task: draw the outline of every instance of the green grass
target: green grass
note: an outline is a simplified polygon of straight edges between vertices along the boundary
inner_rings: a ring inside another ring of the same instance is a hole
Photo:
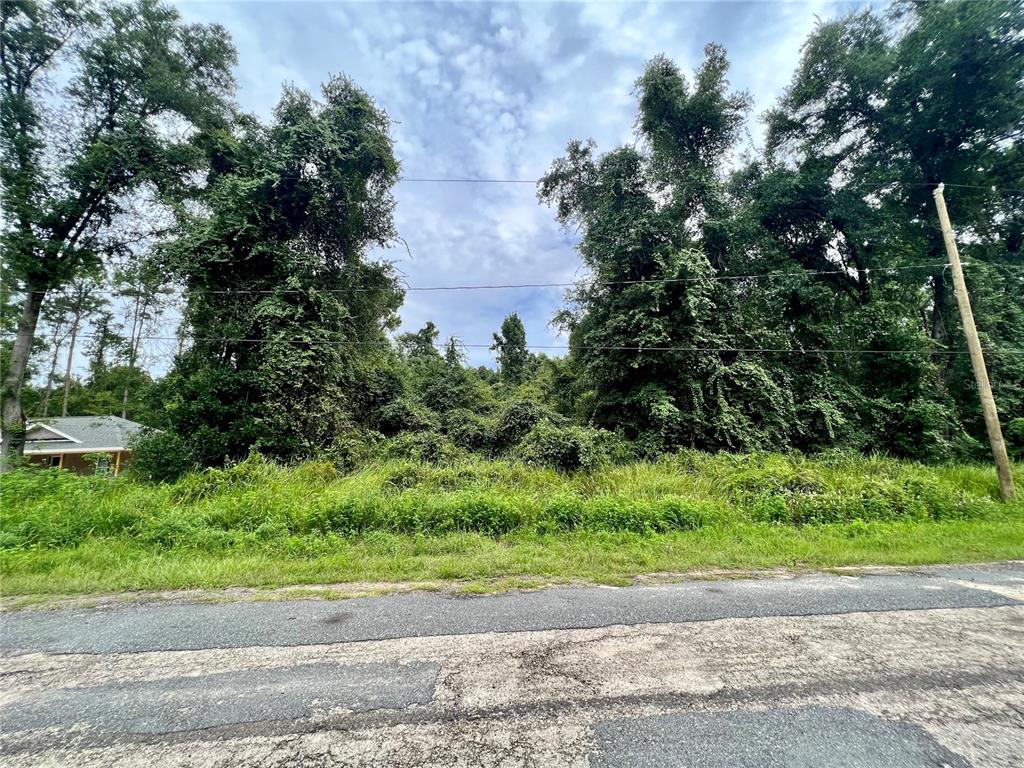
[[[329,464],[314,462],[287,469],[255,458],[231,468],[189,476],[172,485],[148,485],[128,478],[79,477],[54,470],[16,472],[0,478],[0,570],[5,595],[60,594],[171,588],[464,580],[464,592],[485,591],[495,584],[513,585],[574,578],[617,584],[641,573],[717,568],[824,567],[859,564],[913,564],[1024,558],[1024,503],[998,503],[994,473],[989,467],[968,465],[929,466],[886,459],[836,455],[811,459],[786,455],[714,455],[686,452],[655,462],[607,468],[591,474],[563,475],[514,463],[474,460],[446,466],[391,461],[340,477]]]

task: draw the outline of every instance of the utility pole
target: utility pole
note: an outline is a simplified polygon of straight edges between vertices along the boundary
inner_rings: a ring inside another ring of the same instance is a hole
[[[956,242],[944,200],[944,185],[940,183],[933,193],[952,276],[955,293],[983,411],[987,432],[996,466],[1001,496],[1004,501],[1012,501],[1015,497],[1013,478],[996,408],[963,274]]]

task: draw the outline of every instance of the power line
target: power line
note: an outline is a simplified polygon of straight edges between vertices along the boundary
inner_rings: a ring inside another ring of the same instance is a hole
[[[961,355],[970,354],[965,350],[894,349],[798,348],[737,347],[652,346],[602,345],[587,345],[579,346],[526,344],[527,348],[539,350],[620,351],[653,352],[761,353],[800,354],[858,354],[899,355],[909,354],[932,355]],[[316,346],[376,347],[387,348],[391,345],[386,341],[372,341],[317,339],[208,337],[187,337],[143,335],[138,337],[143,340],[203,343],[242,343],[275,344],[279,343]],[[994,354],[1024,355],[1024,349],[1001,349],[990,347],[984,351]],[[459,343],[463,348],[491,349],[493,344]],[[78,334],[77,338],[97,338],[96,334]]]
[[[731,275],[710,275],[682,278],[659,278],[604,281],[549,282],[489,284],[472,284],[441,286],[400,286],[404,292],[434,292],[509,289],[533,289],[574,287],[581,283],[592,286],[639,285],[652,285],[678,283],[694,283],[708,281],[736,281],[745,280],[791,278],[837,275],[855,276],[860,273],[887,273],[911,270],[944,268],[949,265],[945,262],[936,263],[855,269],[780,271]],[[268,295],[317,293],[328,294],[339,294],[377,291],[382,289],[376,288],[351,287],[332,289],[328,288],[280,289],[185,289],[188,295]],[[103,289],[91,292],[100,295],[122,295],[127,292],[111,289]],[[975,266],[976,261],[963,266]]]
[[[849,270],[802,270],[733,275],[710,275],[699,277],[638,279],[609,281],[579,281],[591,286],[648,285],[771,278],[799,277],[842,274],[853,277],[856,272]],[[407,292],[433,292],[477,290],[558,288],[575,287],[578,282],[552,282],[544,283],[472,284],[444,286],[407,286],[402,289]],[[271,289],[251,290],[243,289],[201,290],[188,292],[190,293],[207,294],[254,294],[309,293],[309,289],[290,289],[276,290]],[[866,268],[860,271],[867,273],[897,271],[915,269],[932,269],[946,266],[945,262],[940,263],[887,267]],[[350,288],[346,289],[327,289],[315,291],[319,293],[337,293],[375,291],[380,289],[368,288]]]
[[[544,179],[473,178],[409,177],[402,177],[399,181],[419,183],[457,183],[480,184],[526,184],[537,185]],[[888,182],[853,182],[841,185],[834,189],[839,190],[846,188],[883,189],[891,187],[936,187],[939,183],[921,181],[917,182],[896,180]],[[950,183],[945,183],[946,187],[1006,192],[1018,194],[1024,194],[1024,188],[1013,188],[996,185],[985,185]],[[276,177],[292,179],[305,177],[288,175]]]
[[[655,285],[665,283],[689,283],[709,281],[728,281],[806,277],[826,275],[843,275],[854,277],[860,273],[886,273],[922,269],[947,268],[948,262],[857,269],[781,271],[727,275],[712,275],[684,278],[661,278],[608,281],[551,282],[490,284],[473,284],[442,286],[400,286],[404,292],[434,292],[507,289],[533,289],[574,287],[582,283],[591,286],[640,285]],[[350,287],[334,289],[307,288],[299,289],[185,289],[188,295],[267,295],[319,293],[324,294],[338,294],[381,291],[377,288]],[[983,262],[965,262],[962,266],[969,267],[984,265],[1001,269],[1021,269],[1024,265]],[[110,295],[115,296],[130,295],[130,291],[143,289],[134,287],[125,290],[103,289],[92,291],[91,295]],[[24,292],[19,287],[15,292]]]

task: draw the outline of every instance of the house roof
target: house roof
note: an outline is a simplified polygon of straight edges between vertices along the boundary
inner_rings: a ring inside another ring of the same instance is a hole
[[[83,416],[47,418],[29,422],[27,429],[25,448],[25,454],[78,453],[88,453],[92,451],[123,450],[127,448],[131,439],[145,426],[117,416]]]

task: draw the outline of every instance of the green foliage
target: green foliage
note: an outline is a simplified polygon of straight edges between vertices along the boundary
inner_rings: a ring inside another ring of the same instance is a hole
[[[540,182],[539,197],[578,238],[582,276],[554,321],[569,337],[569,354],[559,360],[530,354],[522,318],[510,313],[493,336],[498,369],[467,369],[460,339],[449,337],[439,354],[436,324],[390,338],[403,297],[391,265],[366,258],[371,249],[395,241],[391,188],[399,175],[387,115],[346,78],[330,78],[318,97],[286,87],[269,123],[227,110],[233,53],[221,29],[181,25],[174,10],[148,0],[124,5],[9,3],[4,9],[5,68],[28,72],[31,88],[4,90],[4,209],[17,224],[5,233],[0,325],[11,332],[18,314],[7,281],[54,289],[99,263],[106,230],[125,196],[150,185],[177,216],[178,227],[151,260],[121,248],[142,291],[126,293],[138,320],[125,340],[98,306],[88,380],[69,382],[69,413],[116,413],[126,391],[129,416],[167,431],[142,452],[137,474],[167,482],[193,466],[231,466],[255,450],[286,463],[318,457],[347,472],[384,458],[453,467],[468,455],[505,457],[568,474],[697,449],[746,453],[773,450],[876,452],[936,462],[984,457],[984,433],[972,371],[962,342],[930,193],[945,181],[1010,449],[1020,456],[1024,393],[1024,263],[1024,89],[1024,6],[995,2],[896,2],[884,12],[863,10],[819,24],[807,40],[790,86],[768,114],[765,151],[736,157],[753,98],[729,87],[726,51],[712,43],[692,74],[661,55],[649,61],[637,81],[636,141],[600,153],[592,142],[571,141]],[[861,498],[825,485],[819,487],[738,489],[759,520],[793,522],[860,519],[883,520],[945,517],[938,502],[905,488],[866,488]],[[183,286],[185,345],[168,377],[155,383],[136,365],[138,328],[158,312],[168,274]],[[71,87],[60,91],[98,138],[77,137],[51,168],[47,110],[36,80],[66,54],[75,62]],[[177,138],[158,132],[142,114],[174,114],[192,128]],[[108,172],[117,180],[88,212],[79,204]],[[51,345],[53,371],[67,319],[50,317]],[[57,235],[77,218],[90,223],[72,244]],[[32,407],[50,408],[46,389],[25,392]],[[634,512],[614,504],[601,520],[631,520]],[[621,530],[660,530],[657,524],[623,523]],[[181,534],[174,520],[158,540]]]
[[[549,422],[542,422],[536,424],[519,443],[516,449],[516,455],[526,463],[551,467],[566,472],[581,470],[589,471],[594,469],[604,457],[601,450],[600,441],[603,431],[574,426],[556,426]]]
[[[767,150],[734,170],[728,166],[751,99],[728,89],[725,51],[713,44],[691,79],[663,56],[650,61],[638,81],[637,143],[598,154],[593,144],[573,140],[540,182],[539,195],[565,227],[580,231],[579,253],[588,274],[569,294],[569,305],[555,319],[570,335],[570,404],[559,403],[558,411],[625,434],[649,457],[682,446],[744,451],[794,447],[808,452],[838,446],[931,460],[976,456],[984,436],[969,363],[958,326],[931,194],[944,181],[968,266],[970,291],[985,308],[978,313],[1004,414],[1014,419],[1024,413],[1024,358],[998,350],[1020,348],[1024,339],[1023,266],[1024,91],[1019,87],[1024,48],[1024,6],[993,2],[898,2],[887,12],[862,11],[820,24],[808,39],[791,85],[769,116]],[[547,380],[540,389],[544,402],[559,402]]]
[[[1005,431],[1005,439],[1008,445],[1008,450],[1012,458],[1018,461],[1024,461],[1024,418],[1016,418],[1007,423]]]
[[[454,444],[466,450],[485,455],[490,452],[494,429],[493,422],[467,409],[456,409],[445,415],[443,425],[445,432]]]
[[[593,277],[580,282],[570,295],[571,305],[557,320],[570,334],[570,355],[580,378],[580,409],[601,426],[622,430],[655,452],[685,445],[742,450],[790,445],[793,428],[793,393],[786,373],[769,358],[726,350],[788,345],[786,340],[762,321],[751,327],[735,287],[718,280],[728,245],[717,232],[729,215],[717,171],[737,133],[750,100],[745,95],[727,93],[725,54],[717,46],[708,46],[705,62],[691,84],[672,63],[661,57],[651,61],[637,85],[640,100],[639,133],[647,150],[623,146],[595,158],[593,145],[573,141],[540,183],[540,198],[554,207],[563,225],[582,229],[579,254]]]
[[[198,469],[197,462],[192,445],[176,433],[150,430],[145,430],[137,435],[130,446],[132,453],[130,472],[146,482],[159,483],[173,482],[186,473]]]
[[[424,327],[415,333],[405,333],[398,336],[396,340],[400,351],[406,359],[418,359],[439,357],[436,347],[439,332],[434,323],[429,320]]]
[[[562,419],[536,402],[525,400],[515,400],[508,403],[498,415],[494,428],[493,439],[493,444],[496,450],[505,450],[516,445],[539,423],[546,420],[556,423],[563,423]]]
[[[221,27],[182,24],[177,10],[153,0],[99,6],[75,0],[54,3],[19,2],[3,4],[4,69],[2,151],[5,194],[4,207],[16,224],[4,229],[5,260],[17,278],[43,290],[57,287],[105,252],[101,239],[107,225],[121,209],[123,196],[144,185],[164,194],[180,194],[188,174],[203,166],[188,130],[165,132],[151,116],[158,114],[203,130],[222,123],[233,83],[230,71],[236,54]],[[72,77],[54,94],[47,78],[68,54],[72,59]]]
[[[400,397],[380,409],[378,420],[378,428],[381,433],[387,436],[393,436],[403,432],[427,431],[436,428],[437,422],[434,414],[410,398]]]
[[[380,349],[386,345],[385,331],[396,325],[395,311],[403,299],[390,265],[365,259],[366,248],[389,243],[394,238],[391,189],[399,169],[392,150],[388,118],[360,88],[339,76],[322,85],[322,101],[294,88],[286,88],[269,126],[245,116],[205,145],[213,170],[203,199],[210,212],[195,216],[183,215],[182,236],[162,249],[163,260],[187,286],[186,320],[196,339],[169,374],[169,419],[173,430],[196,439],[204,465],[242,458],[255,448],[281,459],[312,457],[336,444],[396,389],[385,378],[361,376],[370,360],[380,365]],[[255,290],[256,300],[241,300],[235,289]]]
[[[93,267],[135,255],[125,242],[144,238],[119,231],[121,214],[133,210],[150,212],[152,221],[195,195],[194,180],[206,165],[200,145],[227,121],[233,89],[234,48],[220,25],[183,24],[177,10],[156,0],[98,4],[84,0],[22,1],[2,3],[0,75],[0,184],[3,188],[3,228],[4,278],[20,286],[24,318],[6,360],[2,394],[4,456],[20,450],[24,419],[20,397],[38,317],[46,294]]]
[[[461,450],[447,435],[433,431],[421,431],[404,433],[381,444],[377,452],[385,459],[403,459],[438,464],[449,463],[465,456],[465,451]]]
[[[120,476],[80,476],[57,470],[21,469],[0,477],[5,509],[0,524],[0,547],[10,551],[85,546],[93,540],[128,540],[160,550],[251,550],[263,547],[288,548],[294,537],[367,537],[384,533],[438,535],[472,531],[489,536],[546,534],[573,531],[648,534],[703,530],[713,526],[735,531],[775,526],[809,526],[990,519],[1024,513],[1024,502],[1000,505],[992,467],[968,465],[937,467],[838,453],[814,460],[783,454],[706,454],[691,450],[650,463],[603,466],[600,472],[566,472],[522,463],[473,459],[456,450],[444,437],[433,433],[410,433],[380,446],[393,457],[345,474],[327,460],[285,467],[255,454],[236,464],[189,473],[174,482],[144,483],[137,472]]]
[[[968,433],[977,441],[985,435],[953,298],[931,192],[940,181],[949,185],[947,196],[965,259],[978,320],[989,347],[1019,347],[1022,333],[1019,273],[1024,197],[1019,191],[1024,98],[1018,79],[1024,54],[1024,10],[998,2],[899,2],[886,14],[861,11],[820,25],[805,44],[803,58],[783,99],[768,115],[768,149],[764,164],[755,164],[736,191],[757,217],[744,225],[757,246],[808,269],[835,271],[820,282],[834,285],[834,295],[804,299],[787,313],[808,343],[869,351],[884,349],[940,350],[935,356],[867,354],[837,367],[832,375],[870,399],[870,408],[840,403],[849,422],[857,422],[871,447],[911,456],[951,457],[973,449]],[[1005,383],[997,396],[1011,417],[1022,412],[1020,359],[996,353],[990,356],[1002,370],[996,381]],[[933,267],[886,273],[883,269],[924,263]]]
[[[500,375],[505,382],[512,386],[517,386],[525,381],[532,363],[532,357],[528,351],[525,328],[518,314],[514,313],[504,319],[499,333],[493,334],[494,343],[491,349],[496,352]]]

